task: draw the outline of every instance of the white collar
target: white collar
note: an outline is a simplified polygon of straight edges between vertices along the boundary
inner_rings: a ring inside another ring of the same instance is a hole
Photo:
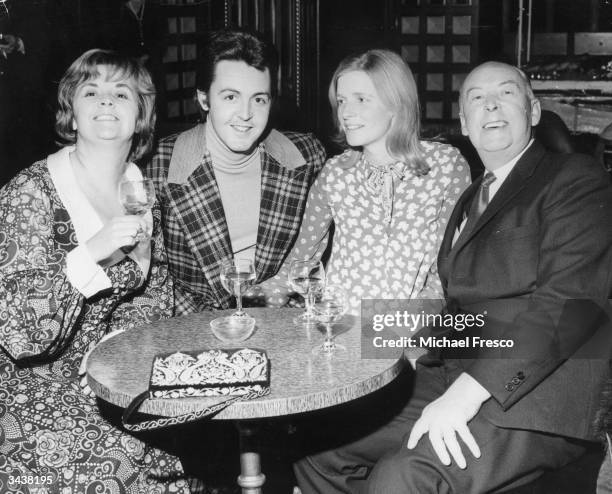
[[[510,173],[516,164],[523,155],[532,144],[535,139],[531,139],[525,148],[517,155],[513,158],[507,163],[493,171],[492,172],[496,177],[498,183],[502,183]]]
[[[517,163],[526,151],[527,151],[534,141],[534,139],[531,139],[525,148],[517,155],[507,163],[498,168],[491,172],[495,175],[496,179],[489,187],[489,200],[492,200],[493,196],[495,195]]]
[[[103,227],[103,222],[79,186],[70,162],[69,154],[74,150],[74,146],[67,146],[48,156],[47,165],[51,179],[63,204],[67,211],[73,224],[78,244],[83,245]],[[144,274],[148,273],[150,262],[150,247],[146,249],[140,248],[134,249],[128,254],[139,266]],[[141,171],[135,164],[130,162],[126,168],[124,180],[138,180],[143,178]],[[150,210],[147,214],[147,222],[152,222],[152,216]]]

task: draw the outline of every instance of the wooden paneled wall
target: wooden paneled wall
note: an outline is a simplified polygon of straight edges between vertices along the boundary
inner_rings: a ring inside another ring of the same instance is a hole
[[[278,78],[275,82],[278,90],[278,98],[275,110],[276,126],[299,130],[312,129],[318,126],[319,115],[317,102],[320,98],[319,72],[320,68],[320,50],[318,33],[320,0],[224,0],[224,26],[229,27],[237,26],[259,31],[273,41],[279,53],[279,69]]]
[[[160,100],[161,118],[166,121],[189,122],[197,120],[198,112],[193,100],[195,64],[206,34],[209,30],[224,27],[239,27],[255,30],[262,33],[274,43],[279,53],[279,76],[273,83],[277,85],[278,95],[273,114],[276,126],[296,130],[311,130],[318,127],[320,90],[319,82],[320,52],[318,30],[319,0],[163,0],[162,5],[168,28],[166,53],[163,60],[164,86]]]

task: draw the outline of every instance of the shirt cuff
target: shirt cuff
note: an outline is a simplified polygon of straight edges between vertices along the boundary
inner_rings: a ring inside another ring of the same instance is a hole
[[[101,291],[112,287],[112,283],[104,271],[92,258],[86,246],[80,245],[67,254],[67,265],[66,274],[68,279],[77,290],[86,298],[90,297]]]

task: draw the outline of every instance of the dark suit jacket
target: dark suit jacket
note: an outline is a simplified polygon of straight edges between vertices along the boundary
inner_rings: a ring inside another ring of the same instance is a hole
[[[201,124],[185,132],[162,140],[153,159],[146,167],[145,174],[153,179],[162,209],[164,234],[170,270],[175,282],[175,302],[177,315],[205,310],[228,308],[233,298],[223,287],[220,280],[221,263],[232,256],[231,243],[220,194],[205,141],[205,127]],[[258,283],[276,274],[292,246],[298,233],[309,189],[325,161],[325,152],[319,141],[312,134],[282,133],[272,130],[263,142],[260,214],[255,255],[255,267]]]
[[[602,384],[607,374],[612,345],[610,327],[605,312],[600,310],[612,293],[612,189],[608,177],[594,160],[585,155],[548,153],[536,140],[519,160],[473,229],[452,245],[453,236],[480,183],[480,178],[461,197],[449,221],[438,259],[439,271],[449,306],[455,312],[487,313],[486,325],[475,333],[485,338],[511,338],[515,345],[513,349],[483,349],[455,361],[493,395],[480,412],[492,422],[503,427],[529,429],[580,438],[589,438]]]

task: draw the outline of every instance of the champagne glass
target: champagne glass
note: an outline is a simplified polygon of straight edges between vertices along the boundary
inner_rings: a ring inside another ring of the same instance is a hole
[[[340,286],[336,285],[327,285],[315,298],[313,306],[313,311],[317,320],[325,324],[325,338],[323,343],[312,350],[315,355],[323,355],[330,357],[339,353],[346,353],[346,347],[335,343],[332,331],[332,325],[340,319],[346,312],[349,306],[348,296],[346,290]]]
[[[231,259],[226,260],[222,263],[220,276],[223,287],[232,295],[236,298],[237,306],[237,311],[232,314],[233,317],[248,317],[242,306],[242,296],[256,278],[255,268],[252,260],[248,259]]]
[[[152,179],[143,179],[141,180],[128,180],[120,183],[119,190],[119,198],[126,214],[142,216],[151,209],[155,201],[155,191]],[[139,227],[135,240],[139,241],[148,239],[150,235]]]
[[[211,321],[211,328],[216,337],[225,342],[236,342],[246,340],[252,333],[255,326],[255,319],[250,316],[243,310],[242,303],[242,295],[254,281],[256,277],[253,261],[249,259],[229,259],[222,263],[220,275],[221,282],[224,288],[232,295],[236,298],[237,306],[237,311],[229,316],[221,317],[215,319]]]
[[[299,324],[313,324],[317,322],[312,310],[313,300],[317,293],[321,291],[325,285],[325,272],[321,262],[312,259],[310,260],[298,260],[291,262],[288,277],[289,284],[295,291],[304,297],[306,309],[304,313],[294,319],[294,323]]]

